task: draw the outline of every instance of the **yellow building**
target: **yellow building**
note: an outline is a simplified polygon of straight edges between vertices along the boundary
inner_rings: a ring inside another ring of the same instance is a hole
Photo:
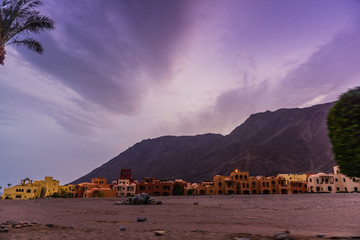
[[[63,186],[59,186],[59,190],[58,193],[59,197],[70,197],[72,195],[72,191],[74,190],[76,185],[68,184],[70,185]]]
[[[20,185],[16,185],[8,188],[5,188],[2,197],[2,199],[34,199],[39,197],[40,196],[40,192],[38,187],[34,185],[34,183],[28,178],[22,180],[21,181]]]
[[[59,191],[59,182],[58,180],[54,180],[53,177],[45,177],[44,180],[33,181],[28,178],[21,180],[21,181],[20,185],[16,185],[12,187],[8,188],[5,188],[2,197],[2,199],[32,199],[49,197],[53,195],[54,193],[58,193]]]
[[[290,182],[296,181],[299,182],[306,182],[307,180],[307,174],[300,174],[302,175],[294,174],[278,174],[277,177],[280,177],[285,179],[286,184],[288,187],[289,193],[291,193],[291,186]]]
[[[41,192],[40,193],[40,197],[43,198],[52,196],[54,194],[59,192],[59,180],[54,180],[53,177],[49,177],[47,176],[42,180],[34,181],[34,185],[39,187]]]

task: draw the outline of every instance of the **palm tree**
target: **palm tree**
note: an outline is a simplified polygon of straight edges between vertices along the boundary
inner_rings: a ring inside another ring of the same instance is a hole
[[[18,45],[16,46],[22,45],[29,49],[38,53],[43,53],[43,48],[41,43],[28,36],[32,33],[38,34],[42,31],[54,29],[54,21],[48,17],[41,15],[39,11],[36,10],[36,7],[41,6],[42,2],[39,0],[0,0],[0,64],[4,66],[5,53],[6,55],[5,46],[13,44]]]

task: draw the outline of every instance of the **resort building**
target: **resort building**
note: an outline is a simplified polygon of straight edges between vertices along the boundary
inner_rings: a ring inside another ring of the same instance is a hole
[[[290,181],[290,193],[293,194],[297,194],[306,193],[307,191],[307,182],[305,181]]]
[[[188,189],[194,188],[194,194],[202,195],[203,194],[214,194],[218,195],[225,194],[288,194],[288,187],[286,181],[283,177],[267,177],[257,176],[259,177],[249,176],[249,172],[240,172],[236,170],[231,172],[229,176],[225,176],[217,175],[213,177],[213,182],[205,182],[195,185],[191,185]]]
[[[73,192],[73,197],[76,198],[82,198],[103,197],[116,197],[116,191],[112,189],[111,188],[111,184],[107,184],[106,182],[106,178],[98,177],[100,178],[93,178],[91,183],[86,183],[88,182],[77,184]]]
[[[144,182],[136,183],[136,193],[147,193],[153,196],[165,196],[172,195],[174,186],[174,182],[168,181],[161,181],[155,178],[150,177],[146,177],[143,181]]]
[[[59,197],[68,197],[72,196],[72,192],[75,190],[75,186],[77,185],[70,184],[69,185],[63,186],[59,186],[59,191],[58,193]]]
[[[307,187],[308,192],[329,192],[333,193],[338,192],[356,192],[360,191],[360,178],[350,178],[340,173],[339,167],[335,165],[334,170],[334,174],[330,174],[320,173],[309,176],[308,179]]]
[[[16,185],[8,188],[5,188],[1,199],[29,199],[44,198],[49,197],[53,195],[59,191],[59,181],[47,176],[42,180],[33,181],[28,178],[21,180],[20,185]]]
[[[285,179],[286,183],[286,184],[288,187],[289,194],[290,193],[292,193],[291,186],[291,182],[295,181],[296,182],[297,182],[296,184],[293,184],[294,188],[294,193],[296,193],[295,186],[298,186],[298,183],[298,182],[301,182],[306,184],[307,179],[308,175],[309,174],[278,174],[277,177],[281,177]],[[299,188],[298,190],[300,190]]]
[[[135,183],[131,183],[129,179],[119,179],[113,187],[113,188],[116,192],[116,197],[131,196],[135,195],[136,191],[136,185]]]
[[[185,187],[185,195],[210,195],[214,194],[215,189],[214,184],[213,182],[203,182],[199,183],[189,184],[189,185]]]

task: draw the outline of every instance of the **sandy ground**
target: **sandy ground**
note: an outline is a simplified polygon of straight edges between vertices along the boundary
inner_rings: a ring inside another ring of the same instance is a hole
[[[323,234],[327,237],[353,237],[360,236],[360,193],[349,193],[347,194],[314,194],[292,195],[255,195],[211,196],[185,196],[155,197],[156,200],[161,200],[164,205],[114,205],[119,199],[49,199],[27,200],[0,200],[0,224],[10,220],[17,221],[30,221],[38,223],[32,226],[17,228],[12,227],[8,228],[9,232],[0,232],[0,239],[163,239],[235,239],[248,238],[253,240],[262,239],[277,239],[273,234],[288,230],[292,239],[319,239],[316,234]],[[157,230],[162,230],[166,233],[161,236],[154,235]],[[148,221],[138,222],[137,217],[146,217]],[[126,231],[119,231],[122,226],[126,227]],[[198,205],[193,204],[198,201]],[[45,224],[54,224],[49,226]]]

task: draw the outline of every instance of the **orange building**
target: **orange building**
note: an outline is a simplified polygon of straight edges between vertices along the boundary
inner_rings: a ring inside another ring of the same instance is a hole
[[[107,184],[105,178],[99,177],[101,178],[93,178],[91,183],[86,183],[88,182],[81,183],[75,186],[75,188],[73,192],[73,197],[76,198],[82,198],[103,197],[116,197],[116,191],[111,189],[111,184]]]
[[[291,181],[290,184],[290,190],[292,194],[306,193],[307,191],[307,182],[305,181]]]
[[[145,178],[144,178],[143,182],[137,183],[136,184],[136,193],[147,193],[153,196],[165,196],[172,195],[174,186],[174,182],[166,181],[161,181],[155,178],[147,177]]]
[[[232,172],[231,171],[230,176],[225,176],[217,175],[213,177],[213,183],[202,183],[196,186],[195,189],[196,193],[200,195],[203,194],[211,194],[211,193],[220,195],[223,194],[288,194],[288,187],[284,178],[280,177],[259,177],[249,176],[249,172],[240,172],[236,170]]]

